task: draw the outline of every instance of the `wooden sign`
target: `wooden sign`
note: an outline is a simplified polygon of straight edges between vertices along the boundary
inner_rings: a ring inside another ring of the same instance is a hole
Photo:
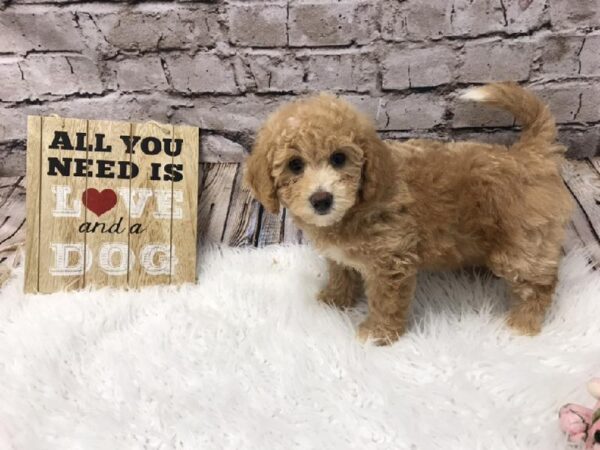
[[[27,220],[25,292],[48,293],[63,290],[106,286],[135,288],[155,284],[173,284],[195,281],[196,258],[199,128],[153,123],[137,124],[121,122],[30,116],[28,122],[26,203],[27,207]]]

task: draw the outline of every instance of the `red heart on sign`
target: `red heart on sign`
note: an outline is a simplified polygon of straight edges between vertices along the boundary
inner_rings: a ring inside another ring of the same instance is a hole
[[[95,213],[98,217],[110,210],[117,204],[117,196],[114,190],[110,189],[106,189],[100,192],[94,188],[89,188],[82,193],[82,201],[86,208]]]

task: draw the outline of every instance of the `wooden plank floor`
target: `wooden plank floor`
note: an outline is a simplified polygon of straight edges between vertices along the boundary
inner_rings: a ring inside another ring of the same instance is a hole
[[[0,264],[4,262],[13,254],[16,249],[25,239],[25,186],[24,177],[0,177]]]
[[[297,244],[305,242],[301,232],[296,228],[284,209],[277,215],[268,214],[252,197],[242,184],[241,162],[214,162],[201,164],[200,177],[200,193],[198,213],[200,244],[222,244],[230,246],[263,246],[279,243]],[[587,246],[596,264],[600,262],[600,158],[576,161],[569,161],[564,168],[564,180],[576,202],[576,209],[572,222],[569,226],[564,251],[577,247]],[[16,247],[25,240],[25,190],[23,177],[0,178],[0,264],[12,262]]]
[[[576,161],[568,161],[563,168],[563,176],[565,183],[575,200],[576,207],[570,224],[567,230],[567,238],[564,246],[566,251],[576,247],[585,246],[589,251],[596,265],[600,264],[600,157]]]

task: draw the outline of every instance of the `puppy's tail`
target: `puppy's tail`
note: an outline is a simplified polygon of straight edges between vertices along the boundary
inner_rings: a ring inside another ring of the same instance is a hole
[[[503,82],[490,84],[469,90],[461,96],[462,99],[479,102],[510,111],[522,125],[522,132],[520,138],[512,147],[519,149],[526,149],[542,154],[563,154],[566,148],[555,143],[557,133],[555,121],[547,105],[531,92],[522,88],[513,82]]]

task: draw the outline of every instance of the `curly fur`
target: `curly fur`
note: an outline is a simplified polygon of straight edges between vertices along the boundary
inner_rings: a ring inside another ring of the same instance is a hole
[[[318,298],[341,307],[351,306],[364,288],[368,299],[369,315],[359,328],[359,337],[382,343],[392,342],[405,331],[407,313],[415,288],[416,273],[423,269],[450,269],[482,264],[509,283],[514,299],[507,323],[523,334],[535,334],[539,332],[554,291],[565,225],[570,217],[572,203],[559,174],[565,148],[555,142],[556,127],[548,108],[536,96],[513,83],[495,83],[470,91],[463,97],[508,110],[522,123],[523,130],[519,140],[510,147],[473,142],[443,142],[421,139],[398,142],[381,140],[371,122],[343,100],[326,93],[287,104],[271,115],[259,132],[246,168],[246,181],[259,201],[271,212],[277,212],[281,204],[288,209],[295,221],[328,260],[329,283]],[[308,199],[316,190],[326,190],[334,196],[333,206],[329,214],[317,214]],[[328,158],[335,151],[346,154],[346,163],[341,167],[333,167]],[[293,158],[299,158],[305,163],[301,173],[294,173],[287,164]]]

